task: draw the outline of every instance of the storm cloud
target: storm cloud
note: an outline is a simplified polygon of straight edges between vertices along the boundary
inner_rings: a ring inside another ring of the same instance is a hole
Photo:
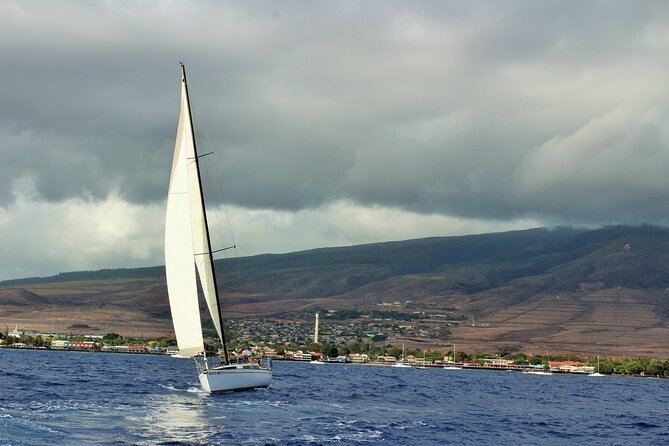
[[[125,208],[159,234],[178,113],[179,60],[186,62],[201,152],[215,152],[206,159],[208,198],[213,205],[227,204],[244,216],[240,236],[265,221],[265,248],[254,246],[249,253],[422,236],[556,224],[669,223],[669,176],[663,172],[669,160],[669,6],[664,2],[382,2],[55,2],[7,1],[0,4],[0,239],[30,237],[17,232],[32,203],[59,210],[83,203],[92,214],[116,202],[115,214]],[[51,268],[118,266],[161,263],[160,238],[121,228],[115,237],[148,241],[144,253],[129,257],[91,253],[78,263],[58,263],[55,253]],[[351,221],[352,214],[365,215],[349,226],[326,224],[334,220]],[[392,216],[400,231],[374,221]],[[51,224],[64,224],[61,213]]]

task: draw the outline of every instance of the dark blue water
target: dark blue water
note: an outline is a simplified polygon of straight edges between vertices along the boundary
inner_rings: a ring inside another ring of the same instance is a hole
[[[669,444],[669,380],[559,375],[539,376],[509,372],[428,370],[331,364],[319,365],[275,361],[272,387],[247,392],[209,395],[200,391],[193,361],[168,357],[92,353],[0,350],[0,445],[88,444],[107,445],[215,445],[388,444],[419,445],[468,444]]]

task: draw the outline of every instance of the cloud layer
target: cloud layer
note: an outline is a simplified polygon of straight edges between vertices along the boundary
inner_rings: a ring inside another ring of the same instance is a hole
[[[669,38],[669,6],[664,2],[591,2],[575,5],[562,2],[332,2],[328,4],[305,2],[57,2],[6,1],[0,4],[0,139],[0,242],[13,261],[0,266],[0,278],[49,273],[69,269],[162,263],[162,215],[178,111],[179,77],[177,60],[186,61],[201,149],[216,155],[206,158],[208,197],[214,206],[227,202],[242,226],[266,234],[264,244],[244,253],[251,253],[432,235],[445,235],[548,224],[669,223],[669,177],[663,171],[669,160]],[[87,235],[98,250],[80,249],[77,265],[59,260],[58,252],[78,250],[62,241],[68,231]],[[43,250],[54,249],[54,256],[21,253],[20,241],[41,239]],[[118,217],[110,231],[81,229],[103,224],[105,212]],[[22,223],[43,220],[60,237]],[[68,214],[84,211],[97,221],[69,221]],[[233,227],[242,246],[244,230]]]

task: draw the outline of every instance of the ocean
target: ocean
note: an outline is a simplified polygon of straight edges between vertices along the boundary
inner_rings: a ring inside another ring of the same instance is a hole
[[[518,372],[398,368],[341,364],[312,365],[305,363],[275,361],[272,387],[243,392],[208,395],[200,390],[193,361],[163,356],[0,349],[0,445],[375,445],[522,444],[669,445],[669,380],[619,377],[594,377],[556,374],[552,376],[524,375]]]

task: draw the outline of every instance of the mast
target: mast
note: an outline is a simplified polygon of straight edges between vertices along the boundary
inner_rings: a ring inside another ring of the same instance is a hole
[[[203,213],[204,226],[206,234],[207,252],[201,254],[196,252],[196,255],[206,255],[211,269],[216,306],[216,317],[221,329],[221,339],[224,351],[224,361],[226,365],[229,364],[228,353],[220,306],[220,301],[211,245],[208,222],[204,197],[202,190],[202,184],[199,166],[199,157],[197,151],[196,140],[192,120],[192,116],[185,69],[185,65],[180,62],[182,73],[182,81],[184,86],[189,118],[191,124],[190,127],[193,143],[194,155],[194,160],[196,168],[198,184],[200,191],[200,196]]]

